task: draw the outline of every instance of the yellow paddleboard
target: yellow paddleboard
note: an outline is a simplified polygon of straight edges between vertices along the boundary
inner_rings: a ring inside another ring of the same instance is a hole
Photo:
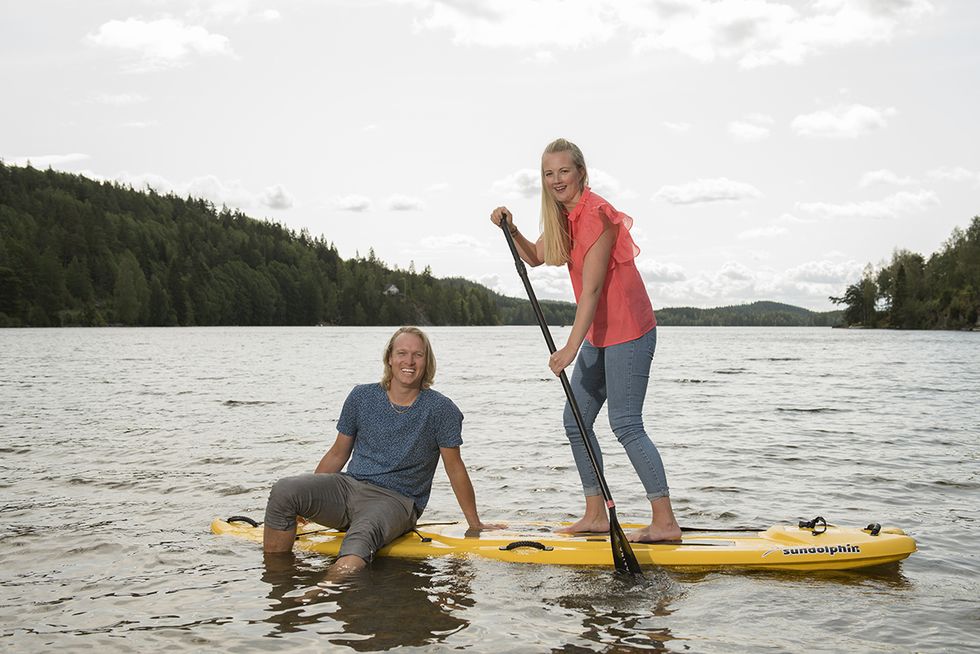
[[[735,568],[801,570],[842,570],[892,563],[905,559],[916,550],[915,541],[898,528],[852,528],[829,525],[814,528],[789,525],[776,525],[760,531],[686,531],[679,542],[647,544],[631,543],[639,564],[684,568]],[[613,563],[608,533],[566,535],[554,531],[563,525],[552,523],[511,523],[504,529],[470,534],[462,524],[423,524],[416,533],[405,534],[378,552],[379,556],[422,558],[451,555],[485,557],[509,562],[562,565],[609,566]],[[295,549],[337,555],[344,533],[308,523],[300,528]],[[215,519],[210,526],[214,533],[238,537],[262,543],[262,529],[243,522]],[[642,525],[622,525],[626,533]]]

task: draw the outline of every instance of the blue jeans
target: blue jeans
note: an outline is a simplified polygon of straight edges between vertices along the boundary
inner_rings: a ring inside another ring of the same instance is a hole
[[[585,340],[578,355],[570,383],[601,471],[602,457],[593,426],[602,405],[608,400],[608,413],[610,425],[616,437],[623,446],[644,487],[647,498],[651,500],[670,495],[662,459],[656,447],[647,434],[643,425],[642,412],[653,358],[656,346],[656,326],[644,335],[631,341],[603,348],[597,347]],[[601,489],[570,405],[567,401],[564,413],[564,425],[586,496],[601,494]]]

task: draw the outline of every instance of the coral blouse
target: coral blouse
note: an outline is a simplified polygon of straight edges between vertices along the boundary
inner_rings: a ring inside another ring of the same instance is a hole
[[[567,264],[576,300],[580,298],[583,285],[584,258],[608,224],[620,225],[616,242],[613,247],[603,287],[592,323],[586,337],[591,344],[598,347],[611,346],[638,338],[657,325],[650,300],[634,260],[640,251],[629,234],[633,219],[613,207],[603,198],[586,186],[580,199],[567,218],[571,242],[570,258]]]

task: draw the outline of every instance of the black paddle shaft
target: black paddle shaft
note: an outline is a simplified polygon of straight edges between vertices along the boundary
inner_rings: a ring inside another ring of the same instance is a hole
[[[559,375],[560,380],[582,438],[587,453],[598,480],[602,494],[609,512],[610,530],[610,541],[612,546],[614,563],[617,570],[636,575],[642,575],[641,569],[616,517],[615,503],[599,465],[597,457],[588,436],[586,426],[566,374],[563,369]],[[528,276],[526,267],[520,256],[509,229],[506,215],[503,215],[499,223],[514,259],[518,274],[521,278],[533,310],[549,350],[553,354],[557,349],[548,327],[547,323]]]

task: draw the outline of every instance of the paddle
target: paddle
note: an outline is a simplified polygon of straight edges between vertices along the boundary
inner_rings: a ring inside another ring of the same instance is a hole
[[[602,494],[608,509],[610,528],[610,540],[615,570],[634,575],[642,575],[641,569],[616,515],[615,503],[598,463],[597,457],[587,436],[587,430],[564,369],[559,375],[564,391],[573,413],[590,461],[599,481]],[[529,280],[526,268],[520,257],[504,215],[500,225],[515,262],[518,271],[546,342],[551,353],[556,352],[556,347],[537,299]]]

